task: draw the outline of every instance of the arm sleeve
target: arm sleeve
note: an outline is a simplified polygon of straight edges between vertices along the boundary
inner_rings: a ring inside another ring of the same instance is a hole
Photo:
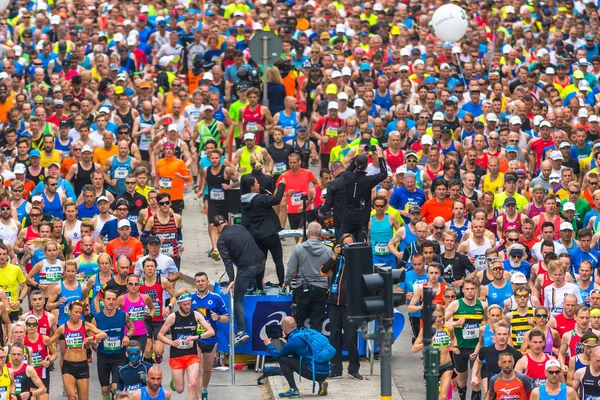
[[[327,276],[334,272],[335,271],[332,270],[337,269],[333,266],[337,264],[339,259],[335,260],[331,257],[321,266],[320,271],[323,276]]]
[[[296,249],[293,250],[291,254],[288,262],[288,266],[285,277],[284,281],[286,285],[290,284],[293,278],[297,273],[298,267],[298,263],[297,258]]]
[[[331,210],[334,201],[335,193],[337,185],[334,185],[332,181],[332,185],[331,183],[328,188],[327,195],[321,209],[323,214],[325,214]]]

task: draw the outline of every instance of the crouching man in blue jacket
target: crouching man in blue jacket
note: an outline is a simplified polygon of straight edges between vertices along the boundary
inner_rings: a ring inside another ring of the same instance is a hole
[[[329,374],[330,368],[330,362],[313,362],[313,354],[311,349],[303,337],[301,331],[297,329],[295,318],[289,316],[282,319],[281,326],[284,338],[280,339],[284,342],[283,348],[277,350],[268,337],[265,337],[264,342],[266,346],[266,350],[275,360],[279,362],[282,373],[287,381],[289,388],[286,392],[279,393],[279,397],[300,397],[300,393],[296,385],[294,374],[296,372],[304,378],[314,380],[319,383],[319,396],[326,396],[328,384],[326,380]]]

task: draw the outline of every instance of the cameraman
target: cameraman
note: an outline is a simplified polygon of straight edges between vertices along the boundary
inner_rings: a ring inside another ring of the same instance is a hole
[[[328,298],[330,326],[330,335],[329,339],[331,344],[337,351],[331,361],[331,379],[341,379],[343,371],[342,360],[343,343],[342,338],[342,332],[343,330],[349,358],[348,374],[352,379],[359,380],[363,380],[363,377],[358,372],[360,368],[359,357],[357,345],[357,337],[358,325],[347,318],[347,286],[345,277],[346,269],[345,261],[342,250],[344,246],[354,242],[352,235],[347,233],[341,236],[339,242],[334,248],[332,257],[321,266],[321,275],[331,277],[330,281]]]
[[[382,149],[378,146],[361,145],[361,153],[353,159],[345,172],[340,175],[338,179],[342,178],[345,188],[345,202],[343,214],[344,218],[341,225],[340,234],[351,233],[357,242],[362,242],[366,240],[367,236],[367,230],[371,209],[371,194],[374,187],[388,177],[386,160],[383,158]],[[373,164],[379,163],[379,172],[374,175],[368,176],[366,172],[369,163],[368,152],[372,152]]]
[[[310,327],[316,331],[321,332],[325,315],[328,281],[321,273],[321,267],[333,254],[332,249],[324,244],[321,240],[322,228],[318,222],[311,222],[307,229],[308,240],[297,245],[290,256],[284,286],[292,285],[295,310],[294,316],[300,326],[304,326],[306,319],[310,317]]]

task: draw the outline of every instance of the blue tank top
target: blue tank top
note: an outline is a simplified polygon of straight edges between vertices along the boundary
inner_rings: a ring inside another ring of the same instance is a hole
[[[376,106],[375,101],[372,105],[371,110],[369,110],[369,116],[371,116],[373,118],[377,118],[379,117],[379,113]]]
[[[494,334],[491,330],[491,325],[487,324],[484,328],[483,337],[483,345],[486,346],[490,346],[490,345],[494,344],[493,339]]]
[[[463,225],[464,226],[458,227],[454,224],[453,218],[450,222],[450,230],[451,230],[457,233],[457,243],[460,243],[461,240],[465,231],[468,230],[468,222],[466,219],[465,221]]]
[[[457,152],[454,140],[452,140],[451,145],[446,149],[445,149],[440,146],[439,146],[442,152],[442,154],[446,155],[451,152]]]
[[[94,204],[91,208],[87,208],[85,204],[82,204],[78,206],[78,219],[84,222],[90,221],[93,218],[100,213],[96,202]]]
[[[461,133],[461,142],[464,143],[465,139],[474,136],[475,132],[474,130],[470,132],[467,132],[463,129]]]
[[[375,94],[374,103],[380,106],[381,109],[384,110],[389,111],[393,103],[391,97],[389,89],[388,88],[386,95],[382,97],[379,93],[379,90],[375,90]]]
[[[157,397],[150,397],[150,396],[147,391],[146,387],[142,387],[141,390],[141,394],[140,399],[143,400],[166,400],[166,396],[164,391],[162,387],[160,389],[159,387],[159,392]]]
[[[94,299],[98,294],[101,290],[103,285],[100,281],[99,272],[95,275],[95,279],[94,284],[92,287],[90,299]],[[90,307],[91,313],[92,315],[96,315],[99,312],[103,310],[104,305],[102,301],[100,301],[100,310],[97,312],[93,306]],[[111,275],[111,280],[114,275],[112,273]],[[93,301],[89,301],[91,302],[89,303],[93,305]]]
[[[487,297],[488,301],[488,305],[496,304],[502,307],[504,306],[504,301],[510,298],[513,294],[512,286],[508,280],[507,280],[503,288],[499,289],[493,286],[492,281],[488,285],[488,295]]]
[[[384,214],[384,217],[382,221],[377,220],[376,216],[372,216],[371,219],[370,238],[371,238],[372,251],[374,255],[389,255],[390,253],[388,246],[389,241],[393,238],[393,228],[390,223],[388,214]]]
[[[25,122],[22,120],[20,120],[18,124],[18,126],[14,126],[11,122],[9,125],[11,127],[15,129],[18,138],[22,138],[21,137],[26,130]]]
[[[67,145],[62,145],[58,137],[56,137],[55,140],[55,149],[60,151],[64,153],[62,154],[68,155],[70,150],[71,143],[73,142],[73,139],[71,138],[70,137]]]
[[[126,161],[120,162],[117,157],[112,158],[112,163],[110,171],[110,177],[117,180],[117,186],[108,185],[108,190],[113,194],[118,195],[125,192],[125,180],[128,174],[132,173],[131,160],[132,160],[131,156],[127,156]]]
[[[225,115],[221,106],[219,106],[219,108],[214,112],[213,117],[216,120],[220,122],[224,123],[225,119]]]
[[[399,246],[399,252],[403,252],[409,244],[417,241],[417,237],[411,230],[408,225],[409,224],[405,224],[405,235],[404,239],[401,240]]]
[[[51,215],[54,217],[58,217],[64,220],[64,216],[63,209],[60,199],[59,193],[56,193],[53,200],[51,202],[46,195],[44,190],[42,196],[44,201],[43,210],[44,214]]]
[[[408,170],[414,172],[416,176],[416,186],[421,189],[424,189],[424,185],[422,179],[422,170],[417,167],[416,166],[413,170],[407,169]]]
[[[80,281],[77,282],[77,288],[74,290],[69,290],[64,286],[64,282],[61,281],[61,290],[58,298],[66,297],[66,301],[59,305],[58,327],[64,324],[70,319],[69,312],[69,304],[77,300],[82,300],[83,296],[83,293]]]
[[[298,125],[297,113],[294,111],[291,116],[286,116],[283,110],[278,113],[279,115],[279,120],[278,125],[282,127],[284,131],[283,141],[286,142],[296,140],[297,136],[296,130]]]
[[[547,393],[545,384],[539,386],[539,399],[542,400],[566,400],[567,398],[567,387],[564,383],[560,383],[560,391],[558,394],[554,394],[552,395]]]
[[[594,288],[594,274],[593,272],[590,278],[590,284],[587,289],[582,289],[577,282],[577,280],[575,283],[579,288],[583,302],[583,304],[589,306],[589,301],[587,300],[590,295],[590,293]]]
[[[125,353],[125,347],[121,345],[123,339],[125,335],[126,313],[120,309],[117,309],[115,315],[111,317],[106,316],[103,312],[96,314],[95,317],[97,327],[109,336],[100,342],[98,346],[98,353],[107,354],[121,354]]]
[[[23,201],[21,205],[17,208],[18,220],[18,221],[20,225],[27,216],[28,216],[28,212],[26,210],[28,202],[27,201]]]

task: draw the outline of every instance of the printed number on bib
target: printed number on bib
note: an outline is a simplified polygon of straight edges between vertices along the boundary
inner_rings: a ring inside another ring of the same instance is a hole
[[[275,163],[274,166],[273,172],[276,174],[280,174],[286,171],[287,169],[286,163],[284,162],[278,162],[280,163]]]
[[[376,243],[374,246],[374,251],[376,255],[385,255],[389,254],[389,250],[387,244],[388,243]]]
[[[129,172],[128,169],[124,168],[116,168],[114,172],[114,177],[117,179],[125,179],[127,176]]]
[[[190,341],[189,343],[186,343],[186,338],[191,336],[193,335],[181,335],[176,339],[180,341],[180,344],[179,349],[188,349],[192,348],[195,344],[194,341]]]
[[[476,324],[464,324],[462,330],[463,338],[466,339],[475,339],[479,337],[479,326]]]
[[[121,348],[121,340],[117,337],[107,337],[104,341],[104,349],[107,350],[116,350]]]
[[[302,205],[302,193],[294,193],[291,197],[291,201],[293,206],[298,206]]]
[[[221,201],[225,200],[225,194],[223,189],[216,188],[212,188],[210,191],[210,199],[216,201]]]
[[[170,178],[160,178],[159,182],[160,188],[165,189],[171,189],[172,185],[172,179]]]

